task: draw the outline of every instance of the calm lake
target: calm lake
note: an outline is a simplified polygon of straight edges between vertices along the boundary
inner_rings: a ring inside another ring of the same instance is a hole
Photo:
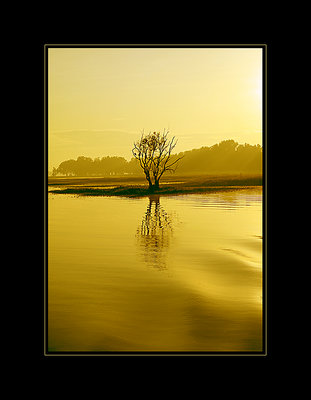
[[[93,352],[154,351],[222,351],[262,351],[262,191],[260,187],[216,193],[137,198],[103,197],[84,197],[48,193],[48,314],[48,350],[68,352],[81,351]]]

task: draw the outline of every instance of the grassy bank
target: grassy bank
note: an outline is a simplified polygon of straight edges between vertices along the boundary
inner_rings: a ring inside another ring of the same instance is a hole
[[[262,176],[221,175],[223,176],[193,176],[189,177],[181,176],[170,176],[163,179],[160,185],[160,189],[151,193],[149,190],[145,179],[139,177],[135,178],[120,177],[112,178],[56,178],[49,179],[48,186],[60,186],[61,188],[54,188],[48,192],[63,194],[74,194],[84,196],[116,196],[137,197],[150,196],[151,194],[164,195],[175,195],[197,193],[206,193],[218,191],[224,191],[262,185]]]

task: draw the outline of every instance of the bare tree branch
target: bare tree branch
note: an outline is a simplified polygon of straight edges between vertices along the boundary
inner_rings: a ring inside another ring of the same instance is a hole
[[[151,132],[147,135],[142,132],[140,140],[134,143],[132,153],[135,158],[139,160],[140,165],[144,172],[150,188],[158,188],[160,179],[166,171],[174,172],[176,170],[172,166],[176,165],[183,157],[179,157],[171,163],[172,152],[177,143],[175,136],[170,140],[168,138],[169,131],[164,130],[162,134],[159,132]],[[154,182],[151,181],[151,174],[152,174]]]

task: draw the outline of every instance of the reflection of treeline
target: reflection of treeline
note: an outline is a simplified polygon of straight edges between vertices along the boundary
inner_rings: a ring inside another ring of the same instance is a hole
[[[254,172],[258,173],[262,171],[262,147],[259,145],[239,144],[233,140],[226,140],[209,147],[203,147],[199,149],[195,149],[178,154],[172,155],[172,162],[176,157],[184,156],[178,167],[176,172],[181,174],[196,173],[240,172]],[[133,158],[129,161],[122,157],[106,157],[93,159],[88,157],[81,156],[74,160],[73,159],[62,162],[58,167],[53,169],[53,175],[94,176],[131,174],[132,175],[141,175],[142,171],[137,160]]]

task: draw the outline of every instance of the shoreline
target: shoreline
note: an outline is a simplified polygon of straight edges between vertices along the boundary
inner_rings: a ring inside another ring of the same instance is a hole
[[[221,191],[243,190],[253,188],[262,188],[262,176],[256,175],[257,176],[224,175],[222,176],[201,176],[181,177],[175,176],[167,177],[161,182],[158,190],[150,192],[148,186],[144,178],[126,178],[122,177],[110,178],[81,178],[77,177],[71,178],[66,177],[49,179],[48,187],[49,186],[54,188],[48,192],[55,194],[75,194],[81,196],[104,196],[141,197],[167,195],[178,195],[208,193],[213,193]],[[61,187],[56,189],[55,187]]]
[[[136,197],[165,196],[172,196],[192,194],[199,194],[220,192],[250,189],[258,188],[262,188],[261,184],[254,186],[217,186],[205,188],[185,188],[180,190],[173,188],[164,188],[164,190],[159,189],[159,190],[151,192],[147,188],[141,189],[143,188],[133,187],[131,188],[122,186],[114,189],[94,189],[90,188],[80,189],[73,188],[61,189],[57,189],[49,191],[49,193],[58,194],[75,194],[81,196],[123,197]]]

